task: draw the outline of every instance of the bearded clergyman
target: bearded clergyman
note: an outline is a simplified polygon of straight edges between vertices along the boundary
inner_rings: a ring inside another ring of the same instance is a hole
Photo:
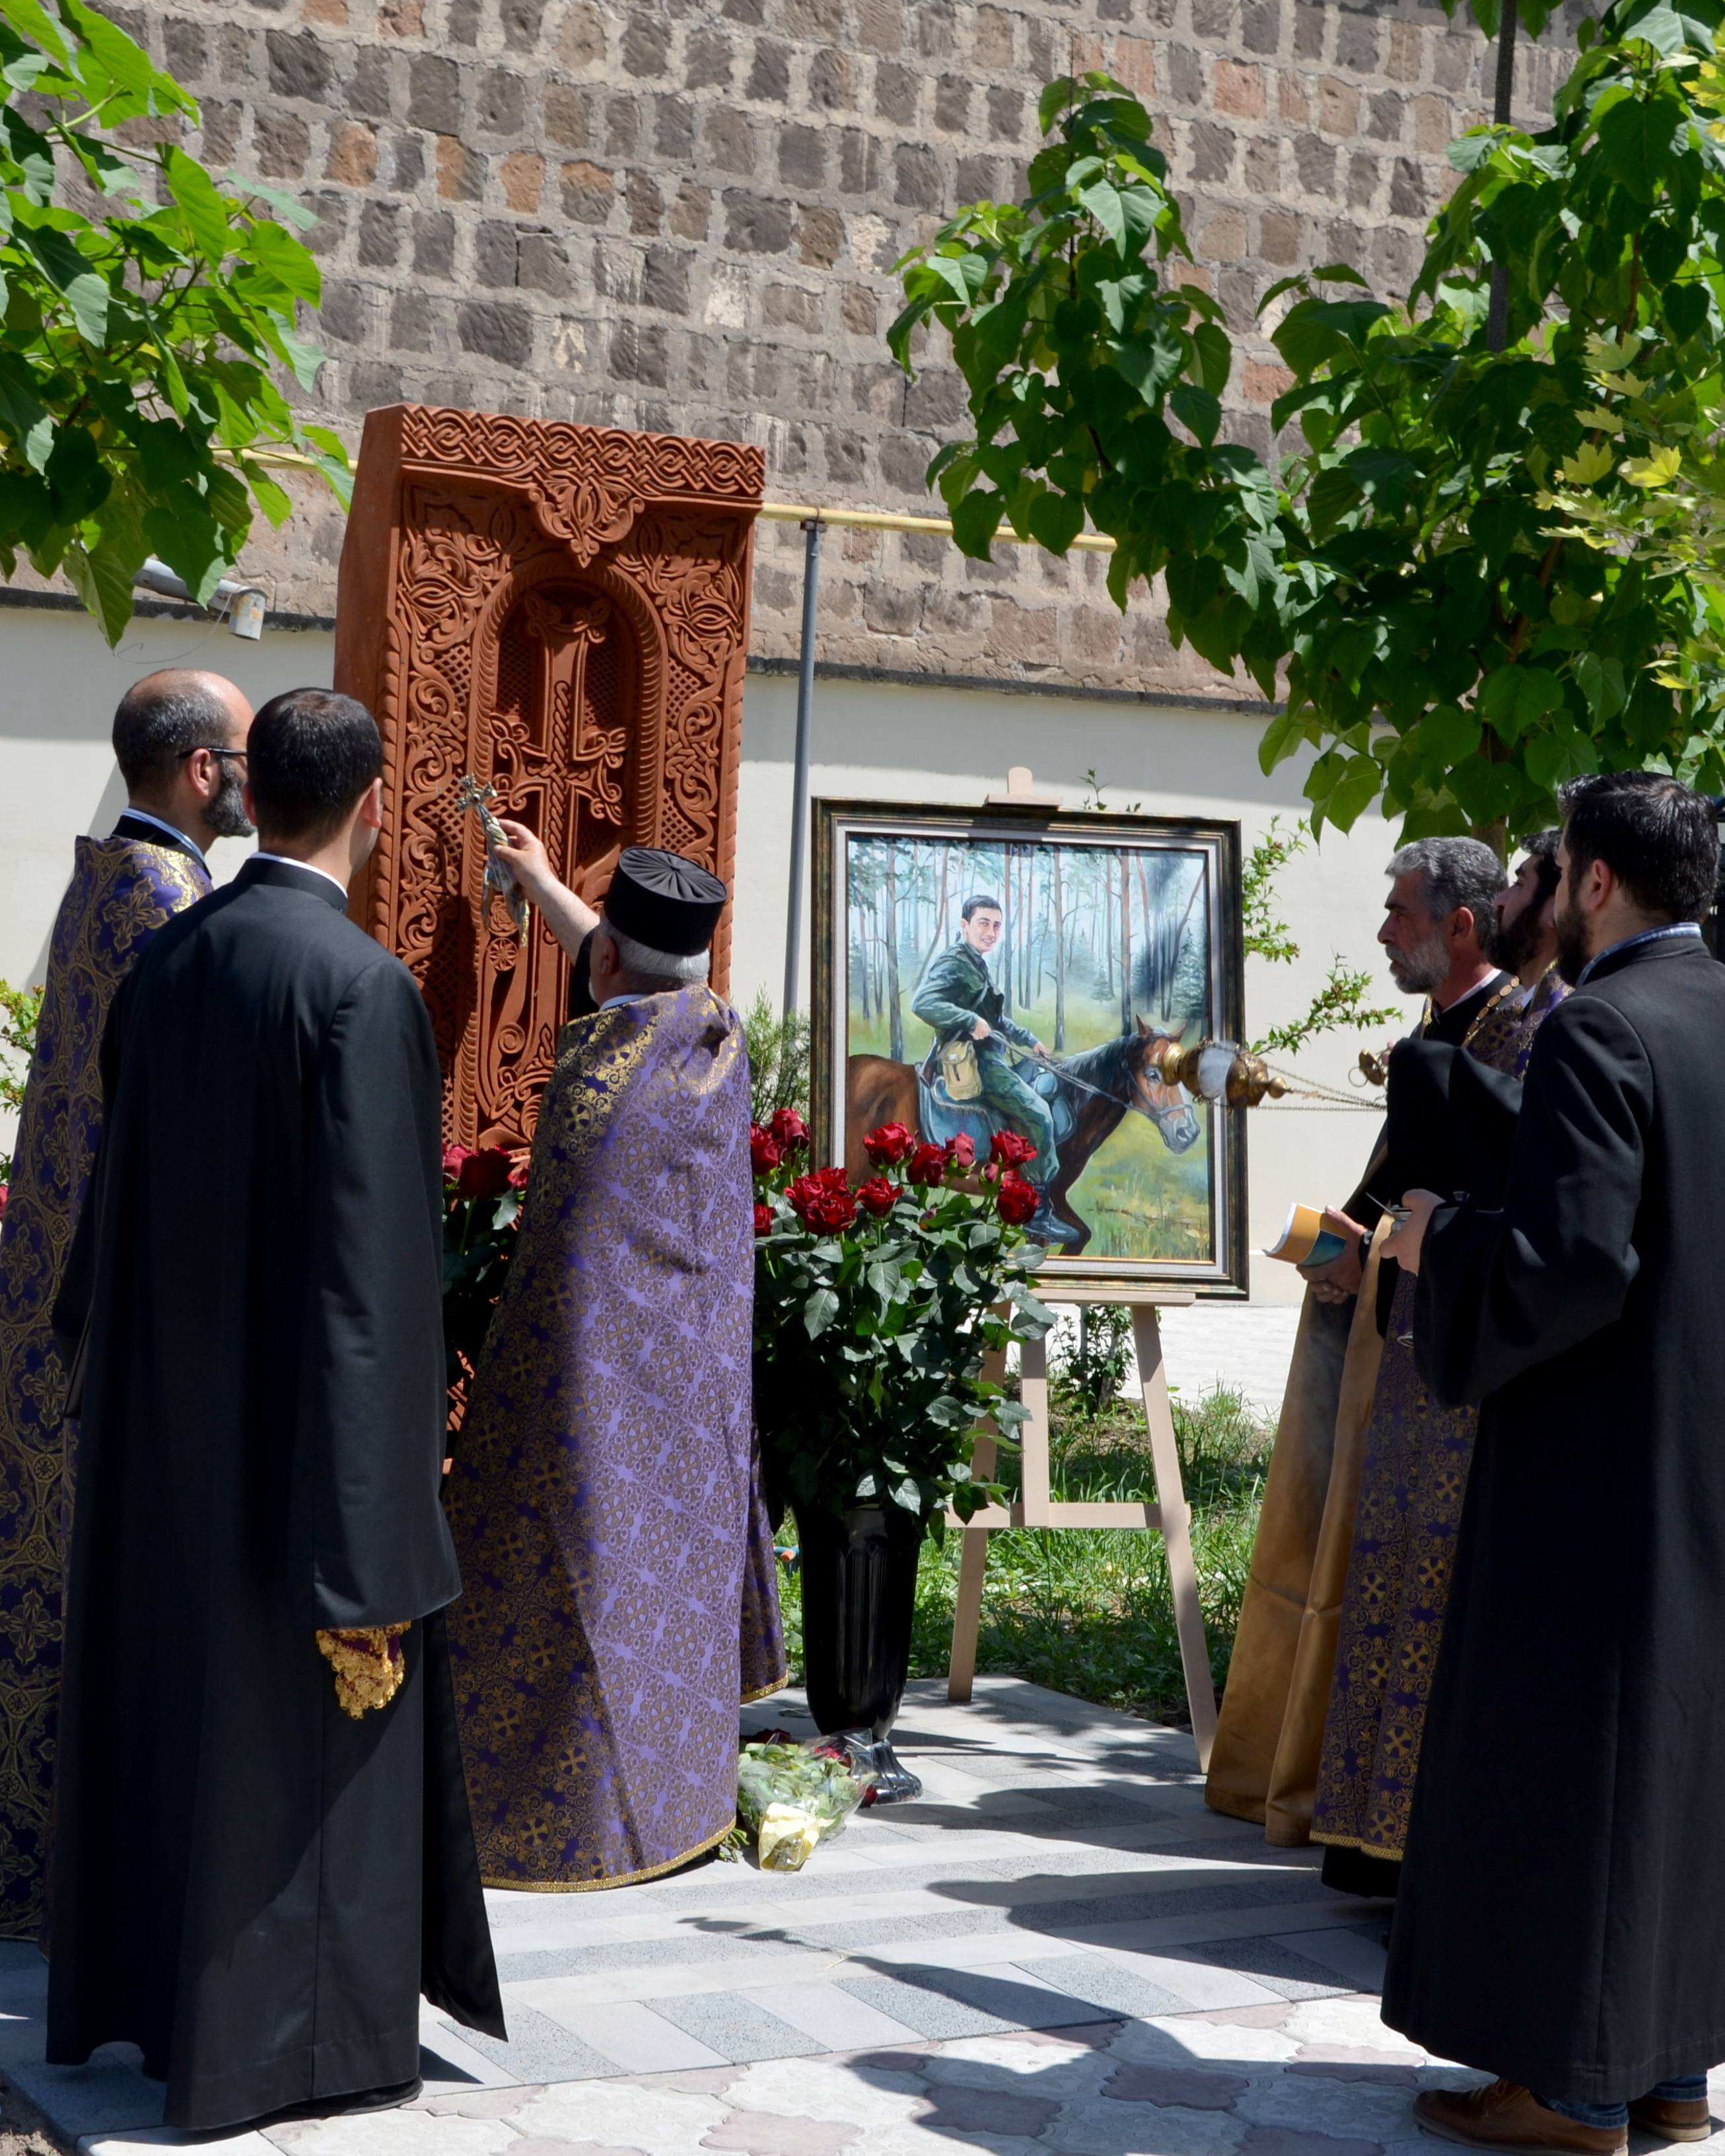
[[[1327,1265],[1301,1269],[1308,1283],[1205,1791],[1210,1807],[1264,1824],[1267,1840],[1278,1845],[1303,1845],[1310,1833],[1366,1435],[1394,1296],[1397,1268],[1381,1260],[1388,1206],[1402,1187],[1385,1133],[1378,1138],[1359,1190],[1324,1217],[1343,1248]],[[1414,1039],[1436,1048],[1470,1049],[1516,983],[1491,954],[1496,901],[1506,881],[1492,849],[1469,838],[1435,836],[1400,849],[1387,865],[1391,883],[1378,937],[1399,990],[1425,998]]]
[[[1384,2020],[1435,2055],[1499,2076],[1484,2086],[1425,2090],[1414,2102],[1417,2123],[1443,2139],[1483,2148],[1622,2156],[1632,2128],[1667,2143],[1712,2138],[1707,2074],[1725,2055],[1725,1872],[1717,1823],[1725,1767],[1725,1366],[1719,1352],[1718,1221],[1725,1215],[1725,1128],[1717,1106],[1725,980],[1699,929],[1716,896],[1720,845],[1711,805],[1662,773],[1591,776],[1566,788],[1557,912],[1561,966],[1575,990],[1541,1027],[1528,1067],[1505,1189],[1496,1205],[1415,1187],[1394,1240],[1404,1269],[1420,1275],[1413,1326],[1417,1368],[1438,1402],[1479,1407],[1478,1435],[1455,1550],[1453,1588],[1427,1717],[1383,1997]]]
[[[1312,1839],[1325,1845],[1324,1882],[1346,1892],[1393,1896],[1399,1879],[1425,1714],[1448,1604],[1455,1540],[1477,1421],[1474,1408],[1440,1404],[1414,1368],[1412,1328],[1415,1280],[1397,1268],[1367,1430],[1317,1789]],[[1514,879],[1497,897],[1490,954],[1512,978],[1459,1044],[1413,1040],[1397,1045],[1389,1066],[1386,1181],[1469,1194],[1476,1204],[1493,1204],[1503,1188],[1519,1102],[1519,1086],[1542,1024],[1568,993],[1558,971],[1555,901],[1558,833],[1550,829],[1530,839]]]
[[[724,884],[697,865],[656,849],[624,849],[598,916],[561,884],[526,827],[505,820],[501,859],[577,961],[576,1008],[539,1109],[518,1245],[477,1369],[449,1483],[449,1510],[465,1590],[449,1615],[457,1703],[483,1874],[492,1887],[572,1890],[613,1887],[667,1871],[717,1844],[733,1824],[738,1704],[778,1689],[786,1678],[771,1543],[753,1442],[751,1365],[754,1257],[748,1070],[740,1020],[707,987],[711,940],[726,900]]]
[[[112,998],[159,928],[211,890],[206,850],[215,839],[249,834],[243,794],[251,707],[235,685],[212,673],[165,670],[144,677],[125,693],[116,714],[111,737],[128,803],[109,838],[76,840],[74,873],[54,921],[35,1045],[26,1086],[0,1247],[0,1938],[35,1938],[41,1926],[61,1670],[63,1577],[75,1430],[63,1420],[65,1381],[50,1322],[101,1127],[101,1085],[97,1052]]]

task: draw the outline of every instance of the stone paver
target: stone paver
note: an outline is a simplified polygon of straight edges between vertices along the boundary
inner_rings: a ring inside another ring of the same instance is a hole
[[[937,1683],[913,1685],[900,1727],[901,1748],[929,1784],[925,1801],[860,1818],[799,1876],[713,1865],[615,1893],[490,1897],[511,2028],[506,2045],[458,2030],[425,2010],[425,2096],[407,2112],[281,2126],[198,2144],[243,2156],[930,2156],[968,2147],[996,2156],[1409,2156],[1420,2147],[1408,2107],[1416,2089],[1479,2078],[1433,2060],[1383,2025],[1376,2009],[1384,1910],[1325,1892],[1312,1853],[1268,1850],[1258,1832],[1205,1811],[1188,1738],[1009,1679],[980,1679],[973,1707],[949,1707]],[[128,2156],[181,2140],[160,2128],[161,2095],[121,2046],[75,2073],[40,2064],[44,1967],[31,1948],[0,1945],[0,2067],[87,2156]],[[807,1724],[789,1696],[750,1712],[745,1727]]]

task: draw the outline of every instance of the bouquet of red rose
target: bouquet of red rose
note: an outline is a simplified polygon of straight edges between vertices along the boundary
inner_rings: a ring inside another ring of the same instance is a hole
[[[458,1429],[465,1411],[466,1390],[490,1325],[514,1248],[526,1171],[502,1147],[474,1149],[457,1145],[445,1147],[443,1156],[444,1210],[443,1269],[443,1313],[451,1430]]]
[[[1000,1493],[971,1477],[972,1431],[987,1414],[1008,1439],[1024,1413],[982,1374],[987,1353],[1045,1332],[1052,1316],[1029,1291],[1023,1228],[1037,1205],[1034,1190],[1019,1172],[1034,1150],[1014,1134],[999,1134],[978,1173],[970,1139],[928,1145],[899,1122],[870,1132],[864,1142],[873,1173],[854,1189],[842,1168],[810,1168],[807,1128],[793,1111],[782,1110],[752,1134],[756,1198],[755,1403],[768,1479],[776,1499],[842,1512],[862,1506],[896,1504],[938,1539],[949,1502],[964,1517]]]

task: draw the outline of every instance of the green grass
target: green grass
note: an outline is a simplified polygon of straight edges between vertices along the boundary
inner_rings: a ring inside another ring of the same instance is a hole
[[[1189,1723],[1163,1539],[1153,1532],[1072,1530],[1002,1530],[990,1537],[977,1662],[982,1672],[1016,1675],[1057,1690],[1181,1727]],[[1176,1396],[1173,1410],[1214,1680],[1219,1691],[1232,1649],[1274,1432],[1235,1395],[1219,1391],[1187,1401]],[[1142,1411],[1122,1404],[1094,1420],[1071,1411],[1056,1392],[1051,1453],[1055,1496],[1073,1500],[1154,1499],[1155,1489]],[[920,1565],[911,1675],[944,1676],[950,1648],[961,1537],[950,1532],[942,1549],[925,1543]],[[801,1610],[794,1584],[785,1580],[784,1614],[792,1669],[801,1674]]]

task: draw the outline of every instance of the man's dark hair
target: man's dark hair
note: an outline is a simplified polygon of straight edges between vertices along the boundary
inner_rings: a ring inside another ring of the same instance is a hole
[[[153,791],[168,783],[180,759],[198,747],[219,747],[226,743],[230,721],[228,706],[207,675],[184,670],[147,675],[126,691],[116,711],[111,738],[116,761],[129,792]]]
[[[351,697],[321,689],[305,688],[285,691],[268,701],[256,715],[248,743],[250,782],[257,823],[264,836],[300,839],[325,838],[338,828],[382,767],[382,742],[375,721],[365,706]]]
[[[1488,940],[1494,921],[1493,901],[1507,880],[1496,851],[1481,841],[1466,837],[1437,836],[1416,840],[1397,850],[1386,871],[1392,878],[1409,873],[1420,875],[1427,910],[1433,924],[1440,924],[1464,906],[1472,913],[1476,941],[1483,947]]]
[[[1583,777],[1568,783],[1560,795],[1565,815],[1563,831],[1572,882],[1594,860],[1601,860],[1616,874],[1631,902],[1645,912],[1675,921],[1700,921],[1712,903],[1718,879],[1719,836],[1712,810],[1704,798],[1666,773],[1639,771]]]
[[[1562,830],[1555,827],[1534,834],[1521,842],[1523,855],[1537,863],[1536,893],[1532,904],[1536,908],[1543,906],[1550,900],[1557,887],[1561,874],[1557,858],[1558,848],[1562,837]]]
[[[999,899],[985,894],[974,894],[965,900],[961,909],[962,918],[968,922],[978,910],[988,909],[1004,913]]]

